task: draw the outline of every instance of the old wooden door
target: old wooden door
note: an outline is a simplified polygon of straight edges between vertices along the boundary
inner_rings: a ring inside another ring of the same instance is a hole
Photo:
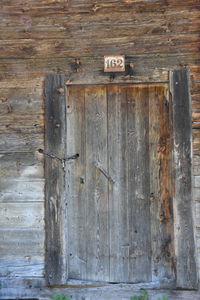
[[[155,287],[155,280],[159,286],[192,289],[198,286],[194,239],[192,210],[191,149],[191,111],[188,69],[184,69],[170,71],[170,83],[146,84],[75,86],[66,85],[66,74],[47,74],[45,82],[45,154],[46,199],[45,204],[46,238],[46,261],[45,276],[49,285],[60,285],[70,283],[69,279],[93,281],[115,282],[139,282],[152,281]],[[68,160],[68,157],[78,153],[79,157],[75,160]]]
[[[78,159],[68,161],[66,165],[67,224],[68,238],[67,244],[68,266],[68,278],[75,279],[112,282],[143,282],[158,279],[174,279],[174,265],[172,217],[171,176],[171,157],[169,107],[167,85],[100,85],[98,86],[69,86],[67,94],[66,115],[66,128],[67,156],[79,154]]]

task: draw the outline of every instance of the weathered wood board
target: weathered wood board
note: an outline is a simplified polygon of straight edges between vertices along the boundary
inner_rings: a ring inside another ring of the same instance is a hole
[[[61,284],[65,283],[68,275],[68,270],[66,253],[67,237],[68,233],[66,229],[66,224],[67,206],[65,192],[64,193],[65,185],[64,166],[61,161],[57,159],[53,159],[46,155],[45,164],[45,170],[46,174],[50,174],[46,178],[46,200],[45,204],[46,246],[46,254],[45,267],[47,283],[50,284],[54,283]],[[46,129],[45,134],[45,148],[48,153],[51,153],[61,159],[65,157],[66,149],[66,142],[65,138],[66,126],[65,121],[66,117],[65,94],[63,89],[65,77],[64,75],[47,75],[45,89],[46,109],[45,124]]]
[[[184,69],[171,71],[170,76],[171,80],[170,85],[170,91],[172,95],[172,100],[173,122],[172,126],[173,130],[173,159],[174,167],[173,165],[174,187],[173,185],[174,192],[173,196],[174,224],[176,264],[177,284],[178,288],[197,288],[198,284],[195,255],[195,250],[192,207],[192,168],[191,164],[192,148],[191,104],[188,86],[189,86],[189,75],[187,69],[183,68]]]
[[[23,203],[23,204],[19,202],[17,203],[12,203],[8,202],[10,203],[0,203],[0,228],[5,229],[18,229],[37,228],[44,229],[44,206],[43,202],[32,202],[28,203],[28,202]]]
[[[22,181],[38,181],[43,181],[44,179],[44,169],[43,165],[44,163],[44,159],[43,155],[39,154],[38,151],[34,152],[16,152],[0,151],[0,173],[1,177],[4,181],[8,180],[12,180],[15,179],[15,181],[21,180]]]
[[[15,257],[20,257],[23,253],[24,257],[29,256],[44,256],[44,232],[43,228],[39,229],[9,229],[5,228],[7,229],[1,229],[0,232],[0,250],[2,257],[7,255]]]
[[[40,278],[34,278],[31,280],[26,278],[23,282],[19,280],[15,279],[15,281],[11,280],[8,284],[9,290],[9,297],[6,288],[1,289],[1,299],[5,300],[16,299],[20,298],[25,299],[33,299],[50,300],[55,295],[61,294],[72,297],[72,299],[77,300],[83,300],[81,299],[90,300],[94,299],[97,300],[103,300],[108,299],[113,300],[117,299],[130,300],[130,297],[134,295],[140,295],[141,285],[132,286],[128,285],[120,285],[99,287],[95,287],[91,288],[85,287],[81,289],[77,288],[70,287],[64,288],[53,288],[49,289],[40,287],[41,283],[43,283]],[[187,300],[191,299],[195,300],[199,300],[199,291],[175,291],[163,290],[155,287],[155,290],[148,290],[149,300],[154,300],[160,297],[167,296],[169,300]],[[26,287],[20,290],[19,288],[22,284]],[[17,281],[19,286],[15,286]],[[146,286],[147,290],[149,288]]]
[[[8,276],[9,277],[23,277],[21,278],[30,277],[43,277],[44,275],[44,257],[42,256],[28,256],[28,255],[24,257],[19,257],[15,256],[10,258],[11,257],[6,257],[6,259],[0,259],[0,263],[1,267],[0,272],[0,276],[4,277]]]
[[[171,152],[172,154],[171,131],[171,127],[170,122],[171,118],[169,96],[167,87],[163,88],[158,86],[157,87],[151,86],[149,93],[149,122],[150,126],[149,141],[150,169],[150,198],[151,206],[150,204],[151,212],[151,234],[153,257],[152,264],[153,274],[153,278],[158,280],[161,277],[173,277],[175,272],[174,234],[173,225],[173,203],[172,192],[173,188],[172,173],[172,159]]]
[[[11,179],[13,180],[1,180],[0,185],[0,203],[11,203],[9,202],[16,203],[21,202],[21,205],[23,205],[22,203],[32,202],[33,203],[41,202],[43,206],[44,198],[44,181],[42,180],[37,180],[33,181],[33,180],[22,181],[18,180],[18,181]]]
[[[194,155],[193,158],[192,162],[193,166],[193,175],[195,176],[199,176],[200,174],[200,156],[196,155]]]
[[[0,134],[0,148],[3,152],[7,151],[9,152],[14,151],[12,152],[27,151],[25,152],[32,151],[36,151],[40,148],[44,148],[44,143],[43,134],[17,133],[17,134],[13,131],[9,133],[4,133],[4,132]]]

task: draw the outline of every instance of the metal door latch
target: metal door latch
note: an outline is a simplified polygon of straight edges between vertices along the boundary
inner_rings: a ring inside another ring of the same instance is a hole
[[[98,162],[94,162],[95,167],[98,169],[99,169],[100,172],[113,184],[115,183],[115,179],[110,176],[109,174],[104,168],[101,163],[97,161]]]
[[[65,162],[71,160],[76,159],[80,156],[79,155],[78,153],[70,156],[68,156],[65,158],[60,158],[53,154],[46,151],[42,149],[38,149],[38,152],[43,154],[53,159],[55,159],[59,160],[62,164],[63,169],[65,165]]]

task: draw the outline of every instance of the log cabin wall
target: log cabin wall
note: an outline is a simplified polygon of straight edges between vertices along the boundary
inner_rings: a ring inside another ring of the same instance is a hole
[[[75,77],[78,84],[84,76],[85,83],[102,83],[117,82],[118,78],[111,78],[103,72],[103,56],[110,54],[122,54],[126,56],[126,62],[135,64],[131,79],[127,74],[119,78],[125,82],[152,82],[169,81],[169,70],[175,69],[185,66],[190,70],[191,80],[193,141],[193,203],[195,218],[195,235],[199,272],[200,276],[200,105],[199,28],[200,24],[199,1],[195,0],[182,1],[178,0],[148,0],[144,1],[134,0],[106,0],[102,1],[86,0],[31,0],[27,1],[19,0],[2,0],[0,11],[0,129],[1,136],[0,141],[1,182],[0,199],[0,273],[2,286],[10,287],[10,293],[16,296],[16,285],[20,285],[25,289],[31,286],[39,286],[43,284],[44,276],[45,254],[44,239],[45,235],[44,226],[44,166],[43,156],[37,152],[37,148],[44,148],[44,78],[47,73],[62,73],[69,74],[69,81],[73,82]],[[75,62],[78,58],[81,63],[81,70],[77,69]]]

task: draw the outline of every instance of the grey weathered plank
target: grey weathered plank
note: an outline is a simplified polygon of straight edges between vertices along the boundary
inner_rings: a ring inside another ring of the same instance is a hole
[[[28,299],[36,299],[47,300],[52,299],[53,295],[61,294],[73,297],[74,300],[79,300],[84,297],[85,300],[97,299],[100,300],[116,300],[116,294],[118,299],[129,300],[131,296],[136,295],[141,295],[140,291],[143,287],[148,290],[149,300],[162,299],[163,295],[167,297],[171,300],[199,300],[199,291],[192,291],[168,290],[160,289],[159,283],[155,284],[148,284],[141,286],[140,284],[132,285],[123,285],[121,284],[112,286],[112,287],[105,286],[86,288],[68,287],[62,288],[56,287],[51,289],[44,287],[35,287],[33,283],[37,283],[40,279],[32,280],[33,286],[32,288],[31,281],[25,280],[24,281],[15,279],[15,284],[16,282],[20,285],[12,287],[13,281],[7,280],[11,286],[2,288],[1,291],[0,300],[21,298]],[[22,287],[24,284],[25,288]],[[7,281],[4,280],[3,283]]]
[[[186,68],[175,70],[170,72],[170,87],[172,96],[173,110],[173,118],[174,162],[174,212],[175,246],[175,252],[177,259],[176,265],[177,281],[177,287],[184,288],[197,288],[197,274],[195,256],[195,249],[193,228],[192,207],[192,197],[191,192],[192,188],[191,173],[191,112],[189,90],[188,72]]]
[[[199,188],[200,188],[200,176],[194,176],[193,179],[193,186]]]
[[[38,39],[20,39],[4,40],[1,42],[2,50],[0,54],[0,58],[17,58],[15,57],[24,58],[44,58],[48,55],[50,57],[56,57],[71,56],[72,50],[73,48],[73,55],[76,57],[82,56],[83,51],[86,56],[103,56],[105,53],[105,49],[112,47],[114,43],[118,49],[117,53],[123,53],[124,48],[126,48],[126,55],[132,55],[133,44],[135,54],[146,53],[150,47],[151,49],[151,53],[157,53],[166,54],[166,47],[170,47],[171,52],[177,53],[182,49],[183,52],[190,51],[189,53],[196,52],[199,45],[198,33],[184,34],[179,34],[179,41],[172,33],[171,38],[174,38],[173,42],[164,38],[156,35],[152,38],[151,34],[138,36],[132,34],[115,37],[110,37],[104,38],[97,36],[93,39],[93,43],[90,43],[90,47],[87,47],[88,43],[87,35],[84,36],[83,31],[80,32],[82,33],[75,38],[74,34],[71,38],[68,34],[65,39],[51,39],[51,43],[48,43],[48,40]],[[77,38],[81,39],[81,44],[77,48]],[[135,40],[134,42],[130,42],[130,38]],[[63,51],[58,51],[58,49]]]
[[[16,257],[23,256],[43,256],[44,254],[44,232],[43,228],[39,229],[34,229],[31,228],[27,229],[1,229],[0,232],[0,255],[1,257],[12,256]],[[7,260],[7,258],[4,259]]]
[[[36,88],[32,86],[33,87],[27,87],[21,88],[23,87],[17,87],[13,89],[11,88],[5,87],[7,88],[1,88],[0,105],[0,115],[3,115],[13,111],[17,114],[20,114],[21,112],[29,114],[42,114],[43,112],[43,102],[41,101],[42,97],[42,89],[39,90],[41,96],[39,96]],[[15,78],[16,81],[17,76],[15,72],[15,74],[10,70]],[[0,68],[4,68],[5,66],[3,63]],[[25,76],[21,74],[21,78]],[[10,66],[12,70],[12,63]],[[6,80],[5,76],[3,80]]]
[[[46,203],[45,207],[46,227],[46,277],[48,284],[61,284],[66,282],[68,276],[67,263],[66,241],[67,239],[66,212],[67,213],[65,195],[65,176],[63,167],[60,161],[46,156],[45,161],[46,191]],[[55,155],[60,158],[65,158],[65,152],[66,127],[65,120],[65,98],[64,87],[65,75],[47,75],[45,82],[45,105],[46,109],[45,122],[46,131],[45,132],[45,150]]]
[[[119,174],[119,161],[118,157],[119,149],[119,134],[118,121],[120,109],[119,87],[115,86],[107,87],[107,111],[108,119],[107,117],[108,139],[108,172],[111,177],[115,179],[114,185],[113,182],[108,183],[109,211],[111,212],[109,216],[109,232],[110,236],[109,245],[109,278],[110,282],[116,282],[120,281],[119,264],[119,228],[118,207],[120,187]]]
[[[24,92],[22,92],[22,95],[24,95],[24,93],[27,89],[33,93],[34,93],[34,98],[37,94],[38,95],[38,99],[42,100],[42,79],[39,75],[38,73],[38,76],[33,76],[33,74],[30,74],[30,79],[25,76],[25,69],[24,72],[16,73],[14,74],[12,71],[12,75],[9,81],[6,75],[7,74],[2,75],[2,80],[0,84],[0,89],[6,90],[5,89],[5,88],[9,90],[7,97],[9,97],[9,93],[15,90],[16,89],[24,90]],[[19,65],[20,68],[20,65],[16,64],[16,69]],[[26,97],[29,97],[27,93]],[[41,105],[41,103],[39,106],[40,109]],[[45,75],[43,72],[43,76]]]
[[[195,175],[200,175],[200,156],[194,155],[193,154],[192,164],[193,168],[192,169],[192,174]]]
[[[38,297],[39,295],[39,291],[41,291],[43,287],[44,289],[45,283],[43,272],[41,277],[41,273],[39,276],[22,277],[11,277],[5,276],[7,277],[1,277],[1,286],[0,299],[14,299],[19,298],[33,299]]]
[[[122,87],[119,91],[120,110],[118,122],[119,130],[118,134],[119,136],[119,151],[118,155],[119,165],[119,178],[120,186],[118,202],[119,224],[118,223],[119,229],[119,263],[120,282],[129,282],[129,260],[130,250],[129,237],[130,231],[129,224],[129,209],[128,186],[128,151],[127,147],[128,142],[127,133],[128,128],[127,123],[127,108],[126,89]]]
[[[8,203],[9,202],[44,202],[44,184],[45,184],[44,180],[38,179],[40,180],[20,180],[10,179],[8,180],[1,180],[0,185],[0,202]]]
[[[44,144],[43,134],[41,132],[40,134],[36,133],[19,133],[13,132],[8,134],[8,133],[1,132],[0,135],[0,147],[1,151],[11,152],[28,151],[35,151],[39,148],[42,148]]]
[[[72,295],[73,299],[78,300],[83,297],[87,300],[95,299],[102,300],[113,300],[117,299],[130,300],[131,296],[136,295],[141,296],[141,288],[147,289],[149,296],[149,300],[162,299],[163,296],[167,296],[169,300],[199,300],[199,291],[193,292],[195,291],[184,291],[176,290],[178,291],[170,290],[161,290],[159,284],[152,284],[150,283],[143,286],[139,284],[133,285],[119,284],[121,285],[115,285],[111,287],[106,286],[102,287],[93,288],[89,289],[87,288],[83,290],[81,289],[70,288],[72,289],[67,288],[63,291],[66,296],[67,295]],[[59,288],[49,291],[45,289],[41,292],[44,296],[48,294],[48,296],[53,294],[63,292]],[[150,290],[148,290],[149,286]],[[44,299],[47,300],[48,298]]]
[[[82,70],[80,73],[76,73],[74,68],[72,67],[74,63],[74,58],[70,56],[71,57],[58,58],[52,57],[41,59],[37,59],[37,64],[34,59],[25,60],[21,59],[2,59],[0,62],[0,69],[4,72],[0,82],[0,86],[2,93],[3,101],[8,100],[1,105],[7,112],[7,104],[11,104],[16,111],[18,111],[23,99],[28,111],[30,111],[31,102],[33,109],[38,100],[41,100],[38,104],[39,111],[41,111],[42,93],[42,84],[44,75],[48,73],[63,73],[70,74],[70,76],[72,83],[81,84],[95,84],[110,83],[109,74],[102,73],[102,57],[95,57],[87,56],[81,57]],[[168,80],[168,68],[172,69],[176,66],[180,64],[184,65],[186,61],[191,67],[195,60],[197,63],[199,58],[198,53],[193,53],[192,58],[190,53],[185,52],[177,54],[172,52],[157,57],[157,66],[155,69],[154,56],[156,54],[148,53],[148,55],[140,53],[126,57],[126,63],[128,66],[130,62],[135,62],[134,75],[130,78],[119,73],[114,80],[115,83],[122,82],[156,82]],[[199,86],[198,82],[194,82],[192,92],[195,93],[199,92]],[[13,103],[13,99],[19,99],[19,105]],[[14,93],[16,89],[16,96],[11,96],[13,90]],[[198,79],[195,73],[192,78]],[[18,70],[14,72],[13,70]]]
[[[192,132],[193,140],[192,138],[193,146],[193,155],[197,155],[200,156],[200,129],[193,129]]]
[[[13,31],[13,27],[9,24],[10,26],[1,24],[0,31],[0,40],[17,39],[31,39],[37,39],[39,34],[40,39],[46,40],[50,35],[52,39],[56,39],[59,35],[59,41],[67,37],[66,29],[61,25],[70,17],[65,15],[66,16],[59,16],[59,22],[61,26],[55,26],[51,23],[55,20],[52,18],[48,18],[48,23],[37,26],[31,26],[31,38],[29,30],[23,30],[24,26],[20,22],[20,18],[15,21],[19,23],[15,27],[15,31]],[[115,37],[120,33],[124,35],[127,30],[127,35],[135,35],[136,37],[141,34],[142,30],[143,35],[147,35],[149,33],[152,39],[156,36],[163,36],[167,30],[167,26],[163,28],[159,27],[161,20],[152,13],[152,22],[149,21],[150,16],[148,14],[143,20],[139,26],[143,25],[143,29],[137,30],[136,19],[139,19],[140,14],[135,15],[135,19],[129,25],[129,22],[125,21],[125,16],[123,16],[124,22],[120,24],[117,22],[111,27],[109,23],[105,21],[105,15],[101,15],[101,19],[104,23],[105,28],[107,35],[107,37],[111,37],[113,32],[113,37]],[[196,24],[191,24],[191,19],[185,17],[184,21],[180,22],[180,19],[177,23],[171,16],[171,22],[170,27],[174,35],[183,33],[187,34],[191,34],[198,30],[199,19],[194,17],[193,20]],[[77,37],[81,35],[82,31],[85,31],[90,37],[95,37],[95,33],[94,29],[98,28],[99,24],[95,22],[97,19],[93,21],[93,26],[89,27],[86,19],[84,23],[82,16],[82,26],[80,29],[80,25],[78,22],[79,18],[76,18],[76,22],[74,19],[73,29]],[[104,31],[101,31],[98,36],[103,38]],[[9,19],[7,16],[6,20],[10,19],[10,24],[14,21],[14,17]],[[113,28],[116,29],[112,32]],[[116,13],[115,15],[115,21],[116,19]],[[128,14],[124,13],[126,16]],[[119,11],[118,16],[119,18]]]
[[[146,274],[146,270],[143,269],[144,267],[142,263],[145,255],[141,246],[140,229],[140,209],[136,200],[136,184],[137,152],[137,138],[141,139],[140,138],[140,133],[136,131],[136,115],[138,114],[136,102],[142,100],[138,98],[134,86],[126,87],[126,92],[127,118],[127,155],[128,183],[127,191],[128,195],[128,206],[129,228],[129,273],[128,282],[134,282],[145,281],[145,276],[143,279],[142,273]],[[146,226],[150,220],[146,220],[143,226]],[[147,264],[147,275],[149,271]],[[146,119],[146,109],[144,113]],[[143,223],[143,218],[141,220]]]
[[[5,229],[27,229],[34,228],[43,229],[44,227],[44,205],[42,202],[28,203],[29,202],[21,204],[22,203],[0,203],[0,228]]]
[[[43,275],[42,277],[38,276],[34,276],[36,277],[24,277],[26,278],[20,277],[1,277],[2,290],[3,288],[7,289],[11,289],[13,288],[17,290],[18,288],[18,292],[21,290],[28,289],[30,290],[30,295],[32,292],[32,288],[40,288],[45,286],[45,281]],[[17,292],[15,296],[16,298],[17,296]],[[20,297],[22,296],[21,294]]]
[[[0,258],[0,267],[1,265],[0,272],[0,276],[3,277],[7,277],[5,276],[12,277],[24,277],[22,278],[29,277],[33,277],[31,278],[38,277],[43,277],[44,275],[44,257],[42,256],[25,256],[16,257],[18,256],[14,256],[12,257],[7,257],[3,259]]]
[[[105,175],[101,172],[102,168],[107,169],[107,112],[106,91],[105,87],[92,86],[85,88],[85,130],[86,138],[85,136],[86,158],[86,182],[87,186],[86,205],[86,209],[87,213],[86,218],[86,227],[87,233],[86,237],[87,249],[86,272],[87,279],[109,281],[109,236],[108,225],[109,227],[108,218],[108,180]]]
[[[12,179],[23,180],[42,180],[44,177],[43,162],[44,164],[43,156],[41,155],[37,152],[7,152],[1,153],[0,151],[0,177],[5,179],[6,177],[6,180]]]
[[[193,194],[193,200],[196,201],[200,202],[200,187],[194,187],[192,192],[193,192],[192,196]]]
[[[172,195],[171,153],[170,134],[169,98],[167,94],[166,86],[149,86],[149,146],[150,168],[150,192],[151,224],[152,263],[152,274],[154,281],[163,278],[174,278],[175,266],[173,236],[173,218]]]
[[[116,182],[109,182],[109,219],[110,241],[110,282],[119,282],[128,281],[129,270],[128,268],[129,246],[129,240],[127,206],[127,193],[126,189],[127,177],[126,166],[127,162],[126,155],[126,125],[127,121],[126,110],[126,99],[124,90],[118,86],[111,86],[107,88],[108,114],[108,171],[110,175]]]
[[[34,134],[38,134],[43,133],[44,129],[43,128],[44,121],[43,120],[43,114],[33,113],[33,114],[21,111],[21,113],[18,113],[12,110],[12,107],[8,107],[8,112],[2,115],[1,114],[0,125],[0,131],[9,134],[14,132],[18,133],[22,133],[27,134],[25,133]]]
[[[68,203],[68,244],[69,277],[70,278],[83,279],[87,279],[86,270],[86,244],[87,246],[86,234],[87,230],[86,225],[86,190],[87,182],[86,184],[85,163],[86,165],[85,149],[85,87],[68,87],[67,104],[67,155],[79,154],[79,157],[75,160],[69,161],[66,166],[66,188]]]
[[[129,171],[129,180],[130,180],[128,188],[131,213],[130,226],[133,225],[129,232],[132,232],[132,242],[131,240],[132,251],[131,256],[134,282],[145,281],[151,281],[151,241],[150,218],[150,207],[149,196],[150,192],[149,169],[149,143],[148,139],[149,127],[149,94],[148,87],[137,87],[128,92],[128,101],[133,102],[135,101],[135,111],[133,117],[133,111],[134,103],[128,103],[128,130],[130,131],[129,138],[129,143],[130,149],[128,149]],[[130,132],[134,131],[134,138],[132,133]]]
[[[199,231],[200,227],[200,201],[196,201],[194,206],[195,216],[196,220],[195,225],[198,231]]]

